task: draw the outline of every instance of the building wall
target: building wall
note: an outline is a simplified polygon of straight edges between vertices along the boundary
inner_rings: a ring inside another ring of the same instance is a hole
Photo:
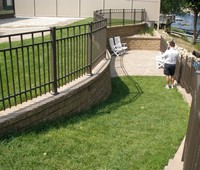
[[[129,0],[105,0],[105,9],[131,9],[131,1]]]
[[[93,11],[103,9],[145,9],[147,13],[147,20],[150,21],[154,21],[158,22],[159,20],[160,6],[160,0],[106,0],[72,0],[74,1],[68,0],[48,0],[48,4],[47,5],[47,0],[15,0],[15,12],[16,16],[30,16],[61,17],[92,17],[93,15]]]
[[[103,5],[101,0],[83,0],[85,1],[81,1],[80,8],[80,16],[83,17],[89,17],[93,16],[93,12],[97,10],[102,9],[102,5]]]
[[[33,0],[15,0],[15,15],[18,16],[27,16],[31,17],[35,16],[35,5]]]
[[[35,12],[35,16],[44,17],[48,16],[52,17],[56,16],[56,12],[57,12],[56,8],[55,8],[57,5],[55,0],[48,0],[48,8],[47,5],[47,1],[45,0],[35,0],[35,7],[36,5]]]
[[[70,5],[67,5],[66,2],[68,0],[59,0],[57,3],[57,9],[60,9],[57,12],[57,16],[62,17],[78,17],[80,16],[80,12],[79,7],[80,5],[79,2],[80,4],[79,0],[73,0],[73,3],[70,3]]]
[[[160,9],[160,0],[134,0],[133,3],[133,8],[138,7],[135,9],[145,9],[147,12],[147,20],[150,21],[159,21]]]

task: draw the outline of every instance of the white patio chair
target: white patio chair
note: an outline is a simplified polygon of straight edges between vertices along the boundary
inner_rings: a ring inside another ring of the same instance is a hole
[[[124,53],[125,53],[127,48],[128,48],[126,43],[121,43],[121,38],[119,36],[115,36],[117,37],[114,37],[115,44],[117,47],[122,48]]]
[[[115,45],[114,40],[114,38],[109,38],[109,41],[110,47],[113,53],[111,54],[114,55],[119,56],[123,54],[123,48]]]
[[[162,53],[159,53],[156,57],[156,66],[159,70],[159,68],[164,68],[164,63],[165,59],[163,58]]]

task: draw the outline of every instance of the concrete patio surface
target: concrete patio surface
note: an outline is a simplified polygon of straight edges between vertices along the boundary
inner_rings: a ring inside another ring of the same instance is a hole
[[[111,76],[114,77],[118,76],[122,76],[126,74],[131,75],[141,75],[146,76],[144,75],[155,76],[164,76],[163,73],[163,69],[158,69],[156,66],[156,62],[155,57],[161,52],[157,51],[152,51],[134,50],[129,50],[131,51],[127,51],[123,56],[112,56],[111,63]]]

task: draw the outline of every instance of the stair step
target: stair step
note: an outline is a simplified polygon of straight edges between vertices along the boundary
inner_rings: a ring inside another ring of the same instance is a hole
[[[183,162],[178,160],[172,159],[170,159],[167,166],[165,166],[164,170],[183,170]]]

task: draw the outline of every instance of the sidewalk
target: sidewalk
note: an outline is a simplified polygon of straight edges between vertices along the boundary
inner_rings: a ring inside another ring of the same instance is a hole
[[[49,27],[58,26],[62,26],[67,25],[72,23],[84,19],[82,18],[77,18],[51,17],[18,17],[16,18],[0,19],[0,36],[3,35],[20,33],[27,32],[42,30],[49,29]]]

